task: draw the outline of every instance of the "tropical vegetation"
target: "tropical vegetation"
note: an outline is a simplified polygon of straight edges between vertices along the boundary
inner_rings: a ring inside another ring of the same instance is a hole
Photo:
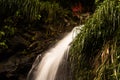
[[[68,32],[68,31],[72,30],[73,27],[81,23],[80,19],[73,16],[73,13],[71,9],[76,3],[79,3],[79,0],[73,0],[75,1],[67,0],[13,0],[0,0],[0,62],[0,78],[4,80],[24,80],[27,75],[27,73],[30,69],[37,55],[43,52],[56,42],[64,32]],[[69,61],[70,71],[72,75],[72,80],[119,80],[120,78],[120,38],[119,39],[120,33],[120,0],[87,0],[88,2],[85,0],[80,0],[82,4],[83,8],[84,6],[83,12],[87,12],[91,11],[93,13],[87,20],[83,21],[85,23],[83,29],[82,27],[81,31],[75,39],[71,45],[71,47],[69,57]],[[84,16],[81,19],[85,16],[81,13],[79,14]]]
[[[120,1],[118,0],[103,0],[103,2],[101,2],[97,8],[94,13],[85,24],[81,31],[73,42],[70,51],[70,56],[69,60],[71,69],[70,69],[73,76],[73,80],[119,80],[120,78],[120,39]]]
[[[65,32],[71,31],[74,26],[80,23],[80,19],[74,17],[71,8],[78,0],[74,1],[68,0],[69,1],[61,0],[0,0],[0,79],[5,80],[25,80],[26,77],[28,72],[30,69],[34,60],[38,54],[40,54],[57,42],[58,39],[63,38],[60,36],[63,36]]]
[[[0,78],[3,80],[23,80],[26,78],[27,74],[31,67],[33,62],[37,55],[41,53],[47,49],[57,41],[62,33],[66,30],[70,31],[73,28],[71,27],[68,28],[68,26],[74,25],[74,21],[72,21],[72,13],[70,9],[70,7],[65,6],[65,2],[67,5],[67,1],[49,0],[0,0]],[[66,26],[69,22],[69,24],[66,28]]]

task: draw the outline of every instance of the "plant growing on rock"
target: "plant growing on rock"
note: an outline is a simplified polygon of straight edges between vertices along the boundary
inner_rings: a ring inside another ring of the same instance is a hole
[[[80,33],[78,35],[75,40],[72,44],[72,46],[70,50],[70,56],[69,60],[71,63],[71,65],[70,65],[73,75],[73,79],[76,80],[119,80],[120,78],[119,72],[120,70],[120,66],[119,62],[120,58],[119,59],[120,53],[120,37],[119,39],[120,33],[120,4],[119,0],[104,0],[101,4],[96,10],[95,12],[91,17],[86,23],[84,27],[82,28]]]

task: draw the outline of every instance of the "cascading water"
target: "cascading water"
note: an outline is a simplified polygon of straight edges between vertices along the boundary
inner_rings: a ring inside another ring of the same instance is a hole
[[[58,69],[60,69],[59,67],[63,59],[65,54],[67,54],[68,50],[67,52],[68,48],[69,50],[70,44],[78,33],[80,32],[80,29],[83,25],[76,27],[67,35],[60,41],[54,46],[56,47],[53,47],[49,50],[46,52],[41,61],[40,62],[39,56],[40,56],[39,54],[35,61],[28,75],[27,80],[56,80],[54,79],[59,80],[64,80],[66,79],[62,79],[62,76],[61,79],[56,78],[56,76]],[[60,75],[59,73],[58,77]]]

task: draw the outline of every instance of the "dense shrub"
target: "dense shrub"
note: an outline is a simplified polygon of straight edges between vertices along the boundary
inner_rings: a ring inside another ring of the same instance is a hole
[[[68,15],[71,14],[69,10],[66,9],[61,6],[60,6],[59,2],[55,1],[45,0],[47,1],[37,0],[0,0],[0,28],[1,26],[0,31],[0,43],[1,41],[0,45],[5,45],[6,40],[16,32],[20,29],[22,30],[30,28],[36,28],[36,26],[40,28],[44,25],[46,25],[47,28],[47,25],[52,25],[52,27],[58,25],[65,24],[64,18],[69,17]]]
[[[69,61],[71,62],[71,68],[73,75],[74,80],[118,80],[120,79],[119,70],[120,66],[119,62],[120,48],[120,37],[119,39],[120,33],[120,2],[117,0],[104,0],[103,2],[98,8],[88,21],[87,21],[85,25],[81,30],[80,35],[79,33],[72,45],[70,52],[70,57]]]

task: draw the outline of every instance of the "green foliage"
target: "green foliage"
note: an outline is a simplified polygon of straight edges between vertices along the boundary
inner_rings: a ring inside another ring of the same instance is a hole
[[[7,44],[6,43],[8,38],[13,36],[15,34],[16,28],[9,26],[5,25],[4,28],[1,29],[0,34],[0,47],[3,48],[8,48]]]
[[[1,41],[2,37],[6,35],[5,34],[3,31],[0,31],[0,46],[6,46],[5,43],[5,41]]]
[[[53,26],[64,24],[65,24],[64,18],[69,17],[70,11],[66,9],[62,9],[64,8],[61,6],[60,7],[59,1],[55,1],[47,0],[46,1],[42,0],[0,0],[0,24],[1,28],[0,31],[1,31],[0,35],[0,39],[1,45],[6,44],[7,40],[14,35],[15,35],[15,32],[20,32],[17,30],[21,30],[25,31],[23,30],[30,28],[28,29],[39,27],[40,30],[43,25],[46,25],[45,29],[51,29],[51,27],[52,26],[53,29]],[[50,26],[48,25],[52,25]],[[4,36],[3,34],[4,32]]]
[[[60,8],[59,3],[47,1],[31,0],[1,0],[0,3],[0,7],[1,11],[0,16],[4,18],[11,17],[9,16],[19,17],[19,16],[24,18],[26,20],[27,18],[28,22],[30,19],[30,21],[35,20],[40,20],[41,17],[46,17],[44,18],[49,20],[47,21],[52,21],[52,19],[55,19],[59,14],[59,16],[63,16],[64,13],[66,16],[65,12],[66,14],[66,10],[64,10],[61,6]]]
[[[39,12],[39,8],[38,10],[39,6],[39,0],[1,0],[0,2],[0,6],[1,12],[0,16],[4,16],[4,17],[8,16],[12,16],[19,13],[20,14],[24,15],[25,16],[29,19],[33,19],[37,17],[36,16]]]
[[[54,24],[54,23],[58,23],[64,20],[61,20],[61,18],[62,18],[68,15],[67,15],[69,11],[68,11],[62,8],[58,3],[55,3],[55,2],[52,3],[47,1],[47,2],[40,2],[40,12],[41,12],[41,17],[44,18],[44,21],[45,23],[53,23]],[[58,21],[60,21],[58,22]],[[59,20],[58,20],[59,19]]]
[[[104,0],[102,4],[99,6],[95,12],[91,17],[86,23],[84,27],[83,27],[81,31],[78,35],[73,43],[71,48],[70,51],[70,57],[69,61],[73,64],[69,65],[71,66],[72,73],[74,74],[74,80],[116,80],[114,79],[119,80],[116,78],[120,78],[116,75],[116,72],[119,76],[119,63],[118,58],[117,58],[120,53],[120,44],[119,46],[120,40],[119,36],[120,34],[120,4],[118,0]],[[105,45],[108,45],[109,52],[109,56],[114,56],[113,62],[112,59],[109,57],[107,57],[102,63],[101,57],[104,52],[106,49]],[[110,62],[109,64],[107,63]],[[97,66],[97,71],[96,69]],[[116,66],[117,64],[117,68]],[[113,75],[115,76],[112,76]]]

